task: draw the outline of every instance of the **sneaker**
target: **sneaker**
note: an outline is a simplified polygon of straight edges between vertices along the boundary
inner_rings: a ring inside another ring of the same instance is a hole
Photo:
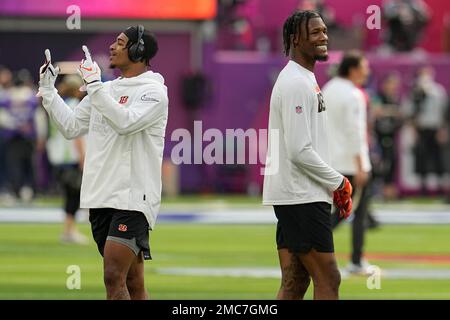
[[[1,193],[0,196],[0,206],[11,207],[12,207],[16,206],[18,202],[16,197],[14,196],[10,193]]]
[[[362,259],[360,263],[361,264],[355,264],[351,262],[348,265],[346,269],[350,274],[361,275],[368,275],[372,274],[372,266],[367,260],[363,259]]]
[[[371,213],[370,212],[367,216],[366,223],[366,228],[370,230],[378,229],[380,225],[380,222],[375,219]]]
[[[24,203],[29,204],[33,200],[34,194],[33,189],[27,186],[25,186],[20,189],[19,194],[20,198]]]
[[[64,243],[69,243],[85,245],[89,242],[87,237],[84,235],[78,232],[74,232],[76,233],[66,234],[62,234],[61,237],[61,241]]]

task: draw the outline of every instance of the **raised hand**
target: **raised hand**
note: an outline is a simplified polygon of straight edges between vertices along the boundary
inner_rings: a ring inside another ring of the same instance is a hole
[[[96,62],[92,61],[92,59],[91,55],[87,46],[83,45],[82,48],[85,54],[85,59],[82,59],[81,63],[80,63],[78,71],[79,73],[86,85],[94,82],[101,81],[101,71]]]
[[[59,67],[54,67],[51,62],[51,54],[49,49],[46,49],[44,53],[45,55],[45,60],[44,64],[40,68],[39,73],[39,88],[38,92],[36,96],[40,97],[46,92],[54,92],[54,86],[55,82],[60,70]]]

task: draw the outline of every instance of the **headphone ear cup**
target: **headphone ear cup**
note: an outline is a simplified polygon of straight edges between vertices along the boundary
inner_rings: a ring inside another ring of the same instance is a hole
[[[137,43],[136,45],[135,43],[131,45],[128,49],[128,56],[129,58],[132,62],[136,62],[138,60],[136,59]]]
[[[142,38],[143,32],[144,34],[144,27],[140,25],[138,27],[138,38],[137,42],[132,44],[128,49],[128,53],[129,59],[133,62],[138,62],[142,60],[144,56],[145,52],[145,46],[144,41]]]
[[[136,50],[135,54],[136,60],[137,61],[141,60],[144,56],[145,51],[144,40],[143,42],[142,38],[138,44],[136,44]]]

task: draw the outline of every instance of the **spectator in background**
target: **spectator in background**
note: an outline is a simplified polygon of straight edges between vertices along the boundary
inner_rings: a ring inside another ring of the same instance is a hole
[[[373,122],[371,114],[371,105],[370,96],[367,88],[369,84],[370,80],[367,80],[363,86],[358,86],[359,89],[364,97],[365,102],[366,106],[366,137],[368,145],[369,153],[369,159],[372,166],[372,173],[369,177],[367,184],[366,183],[368,202],[372,197],[374,192],[373,189],[373,152],[374,148],[373,129]],[[367,208],[365,227],[368,229],[376,229],[380,226],[380,222],[376,219],[368,203]],[[370,73],[368,77],[370,79]]]
[[[13,122],[13,128],[8,131],[6,146],[6,166],[8,171],[9,181],[10,185],[15,196],[25,202],[30,202],[34,195],[34,176],[33,155],[36,137],[35,124],[35,114],[37,106],[37,101],[32,83],[32,78],[30,74],[27,70],[21,70],[15,75],[14,86],[9,89],[10,102],[7,108],[9,115]]]
[[[450,98],[448,101],[447,108],[445,114],[445,121],[443,127],[439,130],[438,137],[439,142],[443,145],[443,154],[444,168],[447,174],[447,183],[445,193],[445,202],[450,204],[450,146]]]
[[[324,0],[301,0],[299,5],[299,9],[302,10],[309,10],[318,12],[321,16],[322,16],[323,20],[327,26],[328,30],[338,29],[338,26],[335,19],[335,13],[333,9],[327,6]]]
[[[245,0],[218,0],[218,9],[217,18],[219,38],[218,40],[220,49],[243,50],[255,50],[255,39],[252,26],[250,20],[245,15],[239,13],[239,7],[245,3]],[[271,48],[266,48],[262,50],[268,50]]]
[[[429,173],[435,173],[441,179],[443,174],[442,149],[442,145],[438,138],[439,131],[444,125],[445,112],[447,107],[447,95],[444,87],[434,80],[434,70],[430,67],[423,67],[418,70],[411,96],[412,104],[412,121],[417,133],[416,142],[414,149],[415,159],[415,169],[421,180],[421,191],[423,195],[427,194],[427,178]],[[439,181],[440,183],[439,187],[442,192],[442,185],[443,181]]]
[[[10,96],[9,91],[12,85],[12,72],[7,68],[3,66],[0,66],[0,194],[6,194],[7,182],[6,157],[6,145],[8,133],[8,129],[13,129],[13,120],[10,115],[8,111],[8,107],[10,104]]]
[[[389,30],[386,36],[386,42],[393,51],[406,52],[413,50],[416,46],[422,32],[426,26],[430,19],[430,15],[429,8],[423,0],[386,0],[383,5],[383,14]]]
[[[367,101],[361,88],[366,82],[370,73],[368,60],[358,51],[350,51],[344,55],[338,69],[338,76],[330,80],[323,88],[324,99],[327,109],[329,146],[331,166],[340,173],[348,177],[353,187],[353,200],[352,241],[352,253],[351,260],[347,268],[350,273],[361,274],[368,274],[370,265],[363,257],[364,236],[366,229],[366,222],[370,197],[369,183],[372,169],[370,161],[367,125]],[[337,227],[341,220],[337,209],[331,217],[333,228]]]
[[[50,119],[47,134],[42,134],[41,138],[47,137],[46,146],[48,158],[53,168],[54,175],[63,191],[65,216],[64,225],[64,230],[60,240],[64,243],[73,243],[84,244],[88,243],[87,237],[79,232],[76,227],[76,214],[80,206],[80,195],[82,172],[84,163],[85,147],[84,137],[80,137],[73,140],[66,140],[57,128],[54,122]],[[74,108],[81,100],[84,94],[78,90],[84,84],[78,75],[66,75],[58,86],[58,92],[68,106]],[[39,112],[46,113],[41,108]]]
[[[373,100],[373,108],[372,112],[374,120],[374,132],[381,155],[379,161],[374,167],[377,176],[381,178],[383,182],[383,195],[385,199],[392,200],[397,197],[397,189],[395,183],[395,175],[397,167],[396,156],[397,158],[396,139],[397,135],[402,124],[402,116],[400,110],[400,104],[401,104],[399,92],[400,78],[397,73],[389,73],[382,81],[378,93]]]

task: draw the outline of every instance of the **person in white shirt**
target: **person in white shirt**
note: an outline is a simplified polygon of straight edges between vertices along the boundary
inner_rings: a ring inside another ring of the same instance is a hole
[[[411,94],[412,106],[412,110],[405,110],[411,116],[414,127],[416,139],[414,147],[414,165],[415,173],[419,176],[421,188],[420,189],[421,195],[425,196],[429,194],[428,175],[434,173],[438,179],[438,193],[443,193],[445,182],[444,174],[445,165],[443,162],[443,141],[441,141],[440,130],[444,125],[445,121],[445,114],[447,106],[447,95],[445,87],[435,81],[435,72],[433,68],[428,66],[423,66],[418,69]]]
[[[76,217],[80,204],[80,193],[85,151],[85,140],[83,136],[72,140],[67,140],[59,131],[53,121],[47,121],[47,117],[43,108],[38,109],[46,123],[42,131],[39,135],[38,144],[41,149],[45,149],[55,177],[63,193],[65,217],[64,222],[64,230],[61,236],[61,242],[66,243],[88,244],[88,238],[77,229],[76,224]],[[76,107],[84,95],[79,89],[83,84],[79,76],[75,74],[69,74],[64,76],[62,80],[57,87],[59,94],[67,105],[72,108]]]
[[[54,84],[58,71],[51,63],[50,51],[46,50],[46,62],[41,68],[39,94],[43,99],[43,105],[63,135],[70,140],[86,133],[87,146],[81,188],[81,207],[90,209],[89,219],[91,223],[93,235],[104,262],[104,280],[108,299],[144,299],[148,297],[144,284],[144,260],[151,259],[149,244],[149,230],[154,228],[161,200],[161,170],[165,131],[168,115],[168,103],[167,88],[161,75],[147,70],[150,60],[157,54],[158,46],[155,37],[140,25],[128,28],[118,36],[110,47],[110,62],[112,68],[118,68],[121,72],[121,76],[113,81],[102,83],[101,78],[101,71],[98,66],[92,59],[87,47],[83,46],[85,57],[80,64],[79,71],[88,94],[73,111],[68,107],[57,93]]]
[[[327,48],[328,42],[327,29],[320,15],[313,11],[296,11],[284,22],[283,33],[285,54],[291,59],[280,73],[273,88],[270,103],[269,126],[269,137],[263,191],[263,205],[273,205],[278,221],[276,239],[282,277],[277,299],[303,299],[312,277],[314,288],[314,299],[338,299],[340,276],[335,257],[330,215],[333,200],[343,216],[347,216],[351,209],[351,185],[348,180],[329,166],[328,143],[326,124],[326,108],[313,71],[316,61],[326,60],[328,56]]]
[[[352,221],[352,254],[351,261],[347,270],[352,273],[367,273],[369,265],[366,260],[362,260],[365,230],[366,232],[365,222],[368,212],[368,207],[370,196],[369,181],[372,168],[369,155],[368,133],[367,126],[367,102],[361,87],[365,84],[370,73],[369,63],[361,52],[355,50],[345,53],[338,68],[338,76],[330,80],[323,88],[324,99],[328,109],[328,134],[330,138],[330,146],[331,166],[342,174],[346,175],[354,187],[353,199],[354,207],[354,217]],[[332,223],[334,229],[342,221],[338,214],[333,214]]]

